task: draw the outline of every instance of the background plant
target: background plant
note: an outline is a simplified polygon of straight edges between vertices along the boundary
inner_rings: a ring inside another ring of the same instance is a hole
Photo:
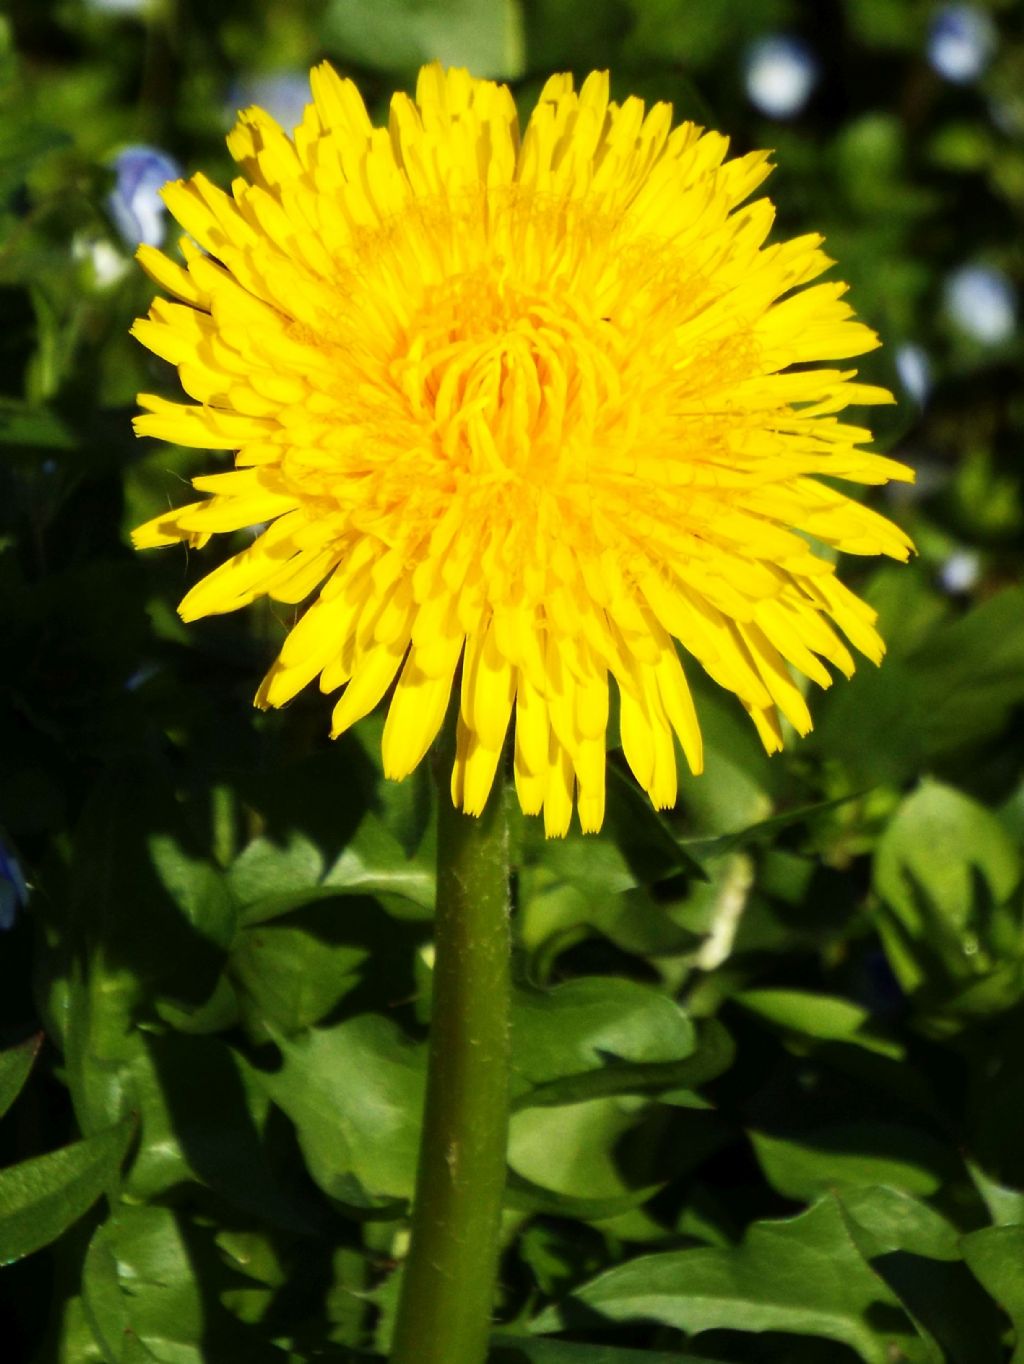
[[[178,555],[132,557],[123,532],[169,503],[204,456],[133,440],[127,419],[136,390],[169,387],[166,371],[126,337],[149,295],[122,233],[161,230],[129,192],[119,151],[142,144],[225,181],[224,131],[239,104],[301,102],[294,75],[327,55],[379,100],[435,55],[508,80],[527,106],[550,69],[611,67],[615,84],[732,133],[736,147],[774,146],[781,233],[824,229],[860,313],[889,343],[861,371],[897,389],[899,406],[873,414],[883,448],[918,467],[918,488],[883,507],[915,536],[917,561],[847,574],[880,611],[891,658],[815,700],[815,734],[768,761],[736,708],[710,688],[699,699],[710,759],[668,818],[653,815],[611,755],[609,824],[600,837],[546,844],[530,821],[517,828],[515,1104],[497,1359],[507,1364],[706,1360],[994,1362],[1024,1357],[1024,1246],[1021,704],[1024,692],[1019,363],[1015,300],[1024,181],[1024,20],[1012,3],[963,12],[877,0],[819,4],[645,0],[332,4],[135,5],[14,3],[0,41],[0,510],[5,703],[0,713],[2,1099],[0,1233],[0,1296],[12,1358],[79,1362],[301,1360],[386,1352],[412,1179],[430,992],[433,794],[425,774],[387,785],[378,768],[379,720],[330,745],[317,696],[263,716],[249,702],[285,624],[268,609],[181,628],[171,608],[189,571]]]

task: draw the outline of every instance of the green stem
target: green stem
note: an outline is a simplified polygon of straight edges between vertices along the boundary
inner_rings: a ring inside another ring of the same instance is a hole
[[[446,788],[439,791],[437,896],[433,998],[427,1092],[412,1221],[412,1239],[401,1291],[391,1358],[392,1364],[481,1364],[487,1353],[497,1269],[501,1206],[505,1181],[508,1110],[509,1030],[509,849],[500,773],[484,813],[476,819],[454,809]]]

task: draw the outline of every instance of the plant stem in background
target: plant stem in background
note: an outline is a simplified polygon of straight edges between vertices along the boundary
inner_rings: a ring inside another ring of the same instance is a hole
[[[502,782],[499,776],[482,817],[469,817],[454,808],[445,788],[439,792],[438,865],[433,998],[427,1092],[409,1251],[395,1329],[391,1364],[481,1364],[487,1353],[497,1267],[501,1205],[505,1180],[508,1109],[509,1024],[509,850]]]

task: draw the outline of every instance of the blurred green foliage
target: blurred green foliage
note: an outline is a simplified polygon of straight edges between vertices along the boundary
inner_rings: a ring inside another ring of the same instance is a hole
[[[425,772],[396,787],[379,772],[379,719],[332,746],[318,696],[261,716],[250,697],[286,626],[269,608],[182,628],[171,608],[197,569],[181,554],[132,555],[124,531],[174,499],[197,455],[133,440],[128,419],[138,389],[170,390],[169,372],[126,336],[150,295],[107,208],[119,149],[145,143],[226,182],[225,132],[237,103],[296,100],[294,77],[325,55],[358,78],[376,112],[434,56],[510,81],[526,106],[549,70],[610,66],[616,91],[663,99],[732,135],[736,148],[775,147],[779,232],[824,231],[857,307],[887,342],[862,368],[901,398],[880,420],[879,443],[918,468],[917,488],[880,495],[920,546],[911,567],[845,566],[880,614],[891,657],[814,701],[815,734],[769,762],[730,699],[700,688],[709,764],[664,818],[638,800],[613,750],[609,823],[601,838],[546,844],[533,823],[518,821],[514,1113],[495,1361],[501,1364],[665,1364],[670,1360],[992,1364],[1024,1360],[1024,710],[1021,333],[985,338],[949,308],[951,272],[978,264],[1020,283],[1024,187],[1024,13],[1012,0],[991,0],[996,47],[977,81],[945,81],[926,58],[938,10],[927,0],[361,0],[149,0],[10,0],[0,27],[0,688],[0,813],[5,861],[17,856],[31,888],[28,907],[6,869],[0,965],[0,1202],[0,1306],[7,1357],[47,1364],[338,1360],[386,1352],[412,1185],[431,980],[432,788]],[[804,39],[819,69],[807,106],[784,121],[757,112],[744,85],[749,45],[779,31]]]

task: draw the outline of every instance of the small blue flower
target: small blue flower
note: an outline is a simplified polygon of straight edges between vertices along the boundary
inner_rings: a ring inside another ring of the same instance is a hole
[[[1013,286],[1002,271],[985,265],[965,265],[952,272],[945,281],[944,298],[946,312],[958,329],[971,338],[985,345],[996,345],[1009,341],[1017,327],[1016,298]]]
[[[19,910],[25,907],[28,901],[29,891],[17,858],[0,838],[0,931],[8,931],[13,927]]]
[[[108,207],[117,229],[126,245],[133,249],[142,244],[159,247],[164,241],[166,209],[158,192],[169,182],[182,177],[181,167],[170,157],[157,149],[142,145],[127,147],[119,153],[114,163],[117,178],[115,186],[108,198]]]
[[[305,108],[312,100],[308,75],[298,71],[284,70],[271,73],[251,73],[234,80],[228,91],[227,104],[232,122],[236,111],[256,104],[270,115],[289,133],[302,122]]]
[[[967,594],[975,588],[981,576],[981,558],[975,551],[967,549],[954,550],[946,559],[939,570],[939,580],[944,590],[953,595]]]
[[[798,38],[784,35],[773,35],[758,40],[748,49],[745,65],[745,88],[752,105],[770,118],[785,119],[795,116],[805,105],[818,79],[818,65],[808,45]]]
[[[914,343],[904,343],[897,348],[895,354],[895,367],[900,384],[909,397],[921,407],[925,404],[931,389],[931,365],[927,352],[920,346]]]
[[[997,36],[995,27],[988,13],[965,3],[944,6],[935,16],[930,27],[927,50],[929,62],[938,73],[951,82],[965,84],[976,80],[989,64],[996,46]]]

